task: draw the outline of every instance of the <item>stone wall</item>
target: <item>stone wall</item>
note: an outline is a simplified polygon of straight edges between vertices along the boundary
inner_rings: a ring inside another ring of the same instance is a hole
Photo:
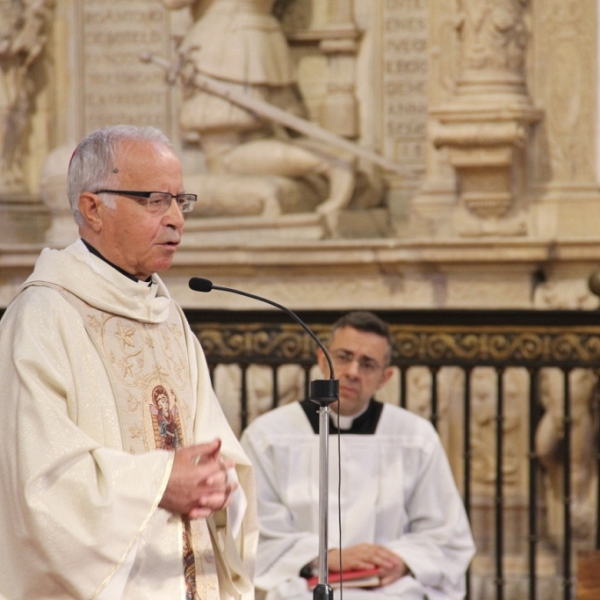
[[[0,0],[0,166],[0,306],[5,306],[30,272],[43,246],[63,247],[77,236],[66,201],[65,174],[70,154],[80,138],[101,125],[123,122],[157,125],[172,137],[182,156],[189,191],[204,194],[204,208],[189,216],[184,241],[171,270],[163,275],[173,295],[187,308],[263,309],[252,301],[228,294],[197,294],[188,289],[188,278],[195,275],[270,298],[294,309],[489,308],[597,308],[598,300],[587,290],[587,279],[600,263],[600,201],[597,178],[598,98],[597,6],[595,0],[277,0],[274,8],[286,37],[309,121],[398,165],[397,169],[375,164],[365,155],[338,148],[334,157],[348,164],[355,177],[353,195],[330,213],[306,206],[281,214],[237,214],[247,192],[292,195],[306,190],[283,176],[247,180],[211,178],[198,134],[179,125],[183,95],[181,85],[169,85],[159,65],[140,62],[143,51],[173,61],[178,43],[190,31],[195,19],[187,8],[169,11],[161,0],[48,0],[20,21],[10,0]],[[29,23],[29,50],[18,50],[24,23]],[[211,216],[212,197],[222,212]],[[486,520],[485,501],[475,516]],[[489,571],[484,555],[478,572]]]
[[[344,306],[532,306],[537,290],[585,281],[600,260],[596,216],[600,209],[596,179],[597,99],[596,3],[591,0],[535,2],[445,2],[441,0],[331,0],[327,3],[297,0],[276,3],[310,121],[400,165],[399,172],[375,166],[361,156],[355,162],[357,171],[377,183],[378,200],[366,206],[347,206],[337,214],[335,228],[327,230],[312,210],[278,219],[190,217],[186,239],[175,268],[167,277],[181,301],[189,305],[223,304],[209,297],[198,299],[185,289],[185,278],[192,274],[218,275],[220,281],[290,301],[297,307]],[[168,11],[161,1],[59,0],[47,3],[37,34],[38,50],[32,65],[16,65],[28,94],[29,110],[22,115],[21,156],[23,174],[19,188],[5,186],[1,194],[0,297],[5,304],[16,284],[28,274],[42,245],[63,246],[76,236],[61,196],[66,157],[82,136],[99,125],[120,122],[157,125],[174,138],[190,177],[207,170],[201,147],[178,125],[182,86],[166,84],[162,68],[138,60],[145,50],[171,60],[177,43],[194,23],[188,9]],[[10,96],[2,96],[4,116],[10,109]],[[238,300],[229,297],[224,305],[239,306]]]

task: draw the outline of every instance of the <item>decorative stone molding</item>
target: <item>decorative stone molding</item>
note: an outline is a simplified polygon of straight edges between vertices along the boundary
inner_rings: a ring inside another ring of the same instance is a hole
[[[527,94],[524,64],[527,36],[528,0],[509,0],[480,2],[472,0],[461,0],[458,25],[461,48],[462,73],[457,83],[455,94],[449,102],[429,111],[436,121],[432,134],[432,141],[437,148],[448,148],[448,159],[456,173],[461,204],[472,216],[489,222],[474,228],[467,215],[464,228],[458,232],[463,235],[517,235],[526,233],[523,220],[508,228],[497,220],[517,215],[516,199],[524,196],[526,189],[526,168],[533,126],[542,119],[542,111],[534,107]]]
[[[449,158],[460,178],[461,200],[467,208],[481,219],[503,217],[514,202],[513,165],[518,162],[526,141],[526,133],[523,124],[515,120],[505,122],[484,122],[480,123],[458,122],[451,125],[440,127],[433,137],[435,145],[439,147],[446,146],[450,147]]]

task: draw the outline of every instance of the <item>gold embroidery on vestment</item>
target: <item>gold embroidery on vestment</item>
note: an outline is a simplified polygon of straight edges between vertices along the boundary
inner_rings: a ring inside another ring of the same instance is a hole
[[[114,390],[124,447],[128,447],[130,453],[136,454],[158,449],[175,450],[189,444],[193,437],[193,416],[195,412],[196,392],[191,386],[184,332],[179,313],[172,306],[166,322],[158,324],[130,321],[90,306],[69,293],[60,291],[82,315],[87,330],[104,360]],[[182,518],[183,571],[189,600],[219,600],[219,591],[216,563],[206,519],[191,520]]]

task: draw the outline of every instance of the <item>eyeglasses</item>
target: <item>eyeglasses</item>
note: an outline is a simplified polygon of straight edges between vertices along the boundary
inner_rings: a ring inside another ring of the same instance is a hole
[[[349,366],[352,362],[357,361],[359,371],[361,371],[367,375],[373,375],[384,368],[376,361],[367,357],[363,357],[356,359],[354,353],[346,350],[335,350],[331,352],[333,362],[340,367]]]
[[[95,191],[95,194],[107,193],[108,194],[115,194],[125,196],[130,196],[140,204],[145,204],[150,213],[165,213],[169,208],[174,197],[178,207],[183,214],[192,211],[197,200],[197,194],[187,194],[187,193],[175,195],[165,192],[147,192],[123,190],[116,190],[103,189]]]

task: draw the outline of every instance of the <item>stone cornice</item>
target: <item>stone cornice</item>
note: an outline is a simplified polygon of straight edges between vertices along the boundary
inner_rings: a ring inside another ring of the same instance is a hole
[[[392,239],[372,240],[330,240],[315,242],[300,241],[296,242],[258,243],[239,245],[203,245],[182,247],[175,256],[174,269],[194,267],[218,267],[221,271],[236,270],[242,267],[346,267],[350,266],[371,268],[382,264],[414,266],[435,265],[442,267],[446,265],[538,265],[567,262],[600,263],[600,239],[533,240],[529,239],[510,240],[492,237],[475,240],[439,240],[435,242],[415,239],[408,241]],[[0,270],[7,269],[27,270],[32,268],[44,244],[28,245],[0,244]]]
[[[401,263],[418,265],[423,263],[454,264],[542,263],[560,261],[600,261],[600,239],[555,241],[547,240],[508,240],[500,238],[487,238],[483,240],[410,241],[392,240],[363,241],[333,240],[316,243],[301,242],[281,244],[248,244],[243,247],[218,247],[204,246],[195,248],[189,247],[180,250],[175,261],[175,265],[204,265],[211,264],[223,266],[248,265],[264,266],[353,265],[366,265],[386,263],[395,264]]]

